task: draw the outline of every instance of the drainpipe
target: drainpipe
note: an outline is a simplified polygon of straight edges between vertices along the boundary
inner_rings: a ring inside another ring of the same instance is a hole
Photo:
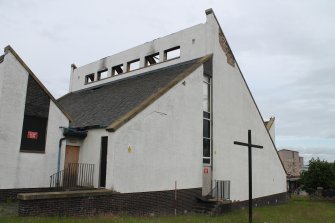
[[[64,137],[60,139],[59,142],[58,158],[57,167],[57,174],[60,170],[60,165],[61,155],[61,151],[62,141],[66,139],[65,137]]]

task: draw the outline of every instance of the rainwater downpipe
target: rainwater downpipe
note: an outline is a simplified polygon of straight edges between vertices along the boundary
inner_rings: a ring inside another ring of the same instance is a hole
[[[57,173],[59,173],[60,169],[61,152],[62,142],[63,141],[67,138],[64,137],[60,139],[59,142],[58,158],[57,165]]]

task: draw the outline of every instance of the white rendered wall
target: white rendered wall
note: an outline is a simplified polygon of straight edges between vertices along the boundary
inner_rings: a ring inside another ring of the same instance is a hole
[[[247,142],[248,129],[252,129],[252,143],[264,146],[264,149],[253,149],[253,198],[286,192],[286,175],[284,170],[278,157],[277,152],[265,127],[262,118],[259,114],[240,72],[237,66],[233,67],[227,63],[227,59],[219,43],[218,32],[219,28],[216,23],[212,23],[213,29],[213,40],[212,40],[214,52],[213,63],[213,154],[213,179],[224,180],[231,180],[231,200],[248,200],[248,148],[232,144],[235,141]]]
[[[5,63],[0,63],[0,104],[1,102],[1,97],[2,93],[1,89],[2,89],[3,76],[5,76],[3,74],[4,70],[3,72],[4,65],[3,64]]]
[[[88,134],[86,138],[82,141],[79,154],[79,163],[83,163],[94,164],[94,175],[93,177],[94,187],[98,187],[99,185],[100,162],[101,146],[101,137],[106,136],[108,136],[109,133],[104,129],[93,129],[88,131]],[[109,149],[109,144],[108,147]]]
[[[44,154],[32,153],[24,153],[20,152],[20,147],[25,104],[28,77],[28,73],[21,65],[12,54],[8,51],[3,62],[1,65],[0,74],[2,81],[0,104],[0,189],[17,188],[45,187],[49,186],[49,179],[50,175],[56,172],[58,147],[58,141],[62,136],[59,126],[68,126],[68,120],[64,115],[55,105],[52,101],[50,102],[49,117],[46,144],[46,149]]]
[[[2,72],[0,75],[2,79],[2,83],[0,103],[0,154],[0,189],[9,188],[15,188],[18,184],[19,179],[18,169],[20,144],[25,107],[26,91],[28,79],[28,73],[19,63],[11,53],[7,53],[2,64]]]
[[[52,101],[50,101],[49,117],[48,122],[46,142],[45,153],[27,153],[19,152],[18,157],[18,173],[17,182],[14,187],[26,187],[30,188],[35,187],[48,187],[50,184],[50,176],[57,172],[57,166],[59,145],[59,141],[62,137],[62,129],[58,128],[61,126],[68,127],[68,120],[64,115]],[[65,142],[63,141],[61,152],[62,152],[61,159],[61,165],[63,165],[64,161]]]
[[[108,151],[106,188],[112,188],[120,192],[136,192],[166,190],[174,189],[176,180],[178,189],[187,188],[197,188],[202,186],[202,85],[202,81],[203,69],[200,67],[185,79],[185,85],[180,83],[170,90],[114,133],[110,133]],[[127,151],[130,145],[132,151]]]

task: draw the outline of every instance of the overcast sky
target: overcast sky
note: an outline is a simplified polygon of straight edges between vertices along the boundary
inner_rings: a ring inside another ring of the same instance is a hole
[[[127,0],[117,1],[106,0],[84,1],[59,0],[55,1],[38,0],[0,0],[0,47],[11,45],[52,93],[57,98],[67,93],[69,83],[70,63],[80,66],[165,35],[205,22],[205,9],[213,8],[264,118],[276,116],[276,147],[298,150],[307,162],[312,157],[335,161],[335,14],[335,0],[182,0],[131,1]]]

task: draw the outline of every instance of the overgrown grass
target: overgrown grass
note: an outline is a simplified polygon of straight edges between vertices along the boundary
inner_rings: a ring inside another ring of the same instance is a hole
[[[335,202],[324,201],[299,197],[295,197],[287,204],[275,206],[258,208],[254,209],[254,222],[257,223],[330,223],[335,223]],[[102,223],[162,223],[213,223],[219,222],[222,223],[241,223],[248,222],[247,210],[242,210],[219,216],[213,217],[201,215],[188,215],[173,217],[174,216],[162,217],[141,217],[119,216],[108,216],[92,217],[88,218],[84,217],[68,218],[42,218],[38,217],[26,218],[14,217],[16,216],[8,217],[4,217],[0,218],[0,222],[13,223],[36,223]]]

